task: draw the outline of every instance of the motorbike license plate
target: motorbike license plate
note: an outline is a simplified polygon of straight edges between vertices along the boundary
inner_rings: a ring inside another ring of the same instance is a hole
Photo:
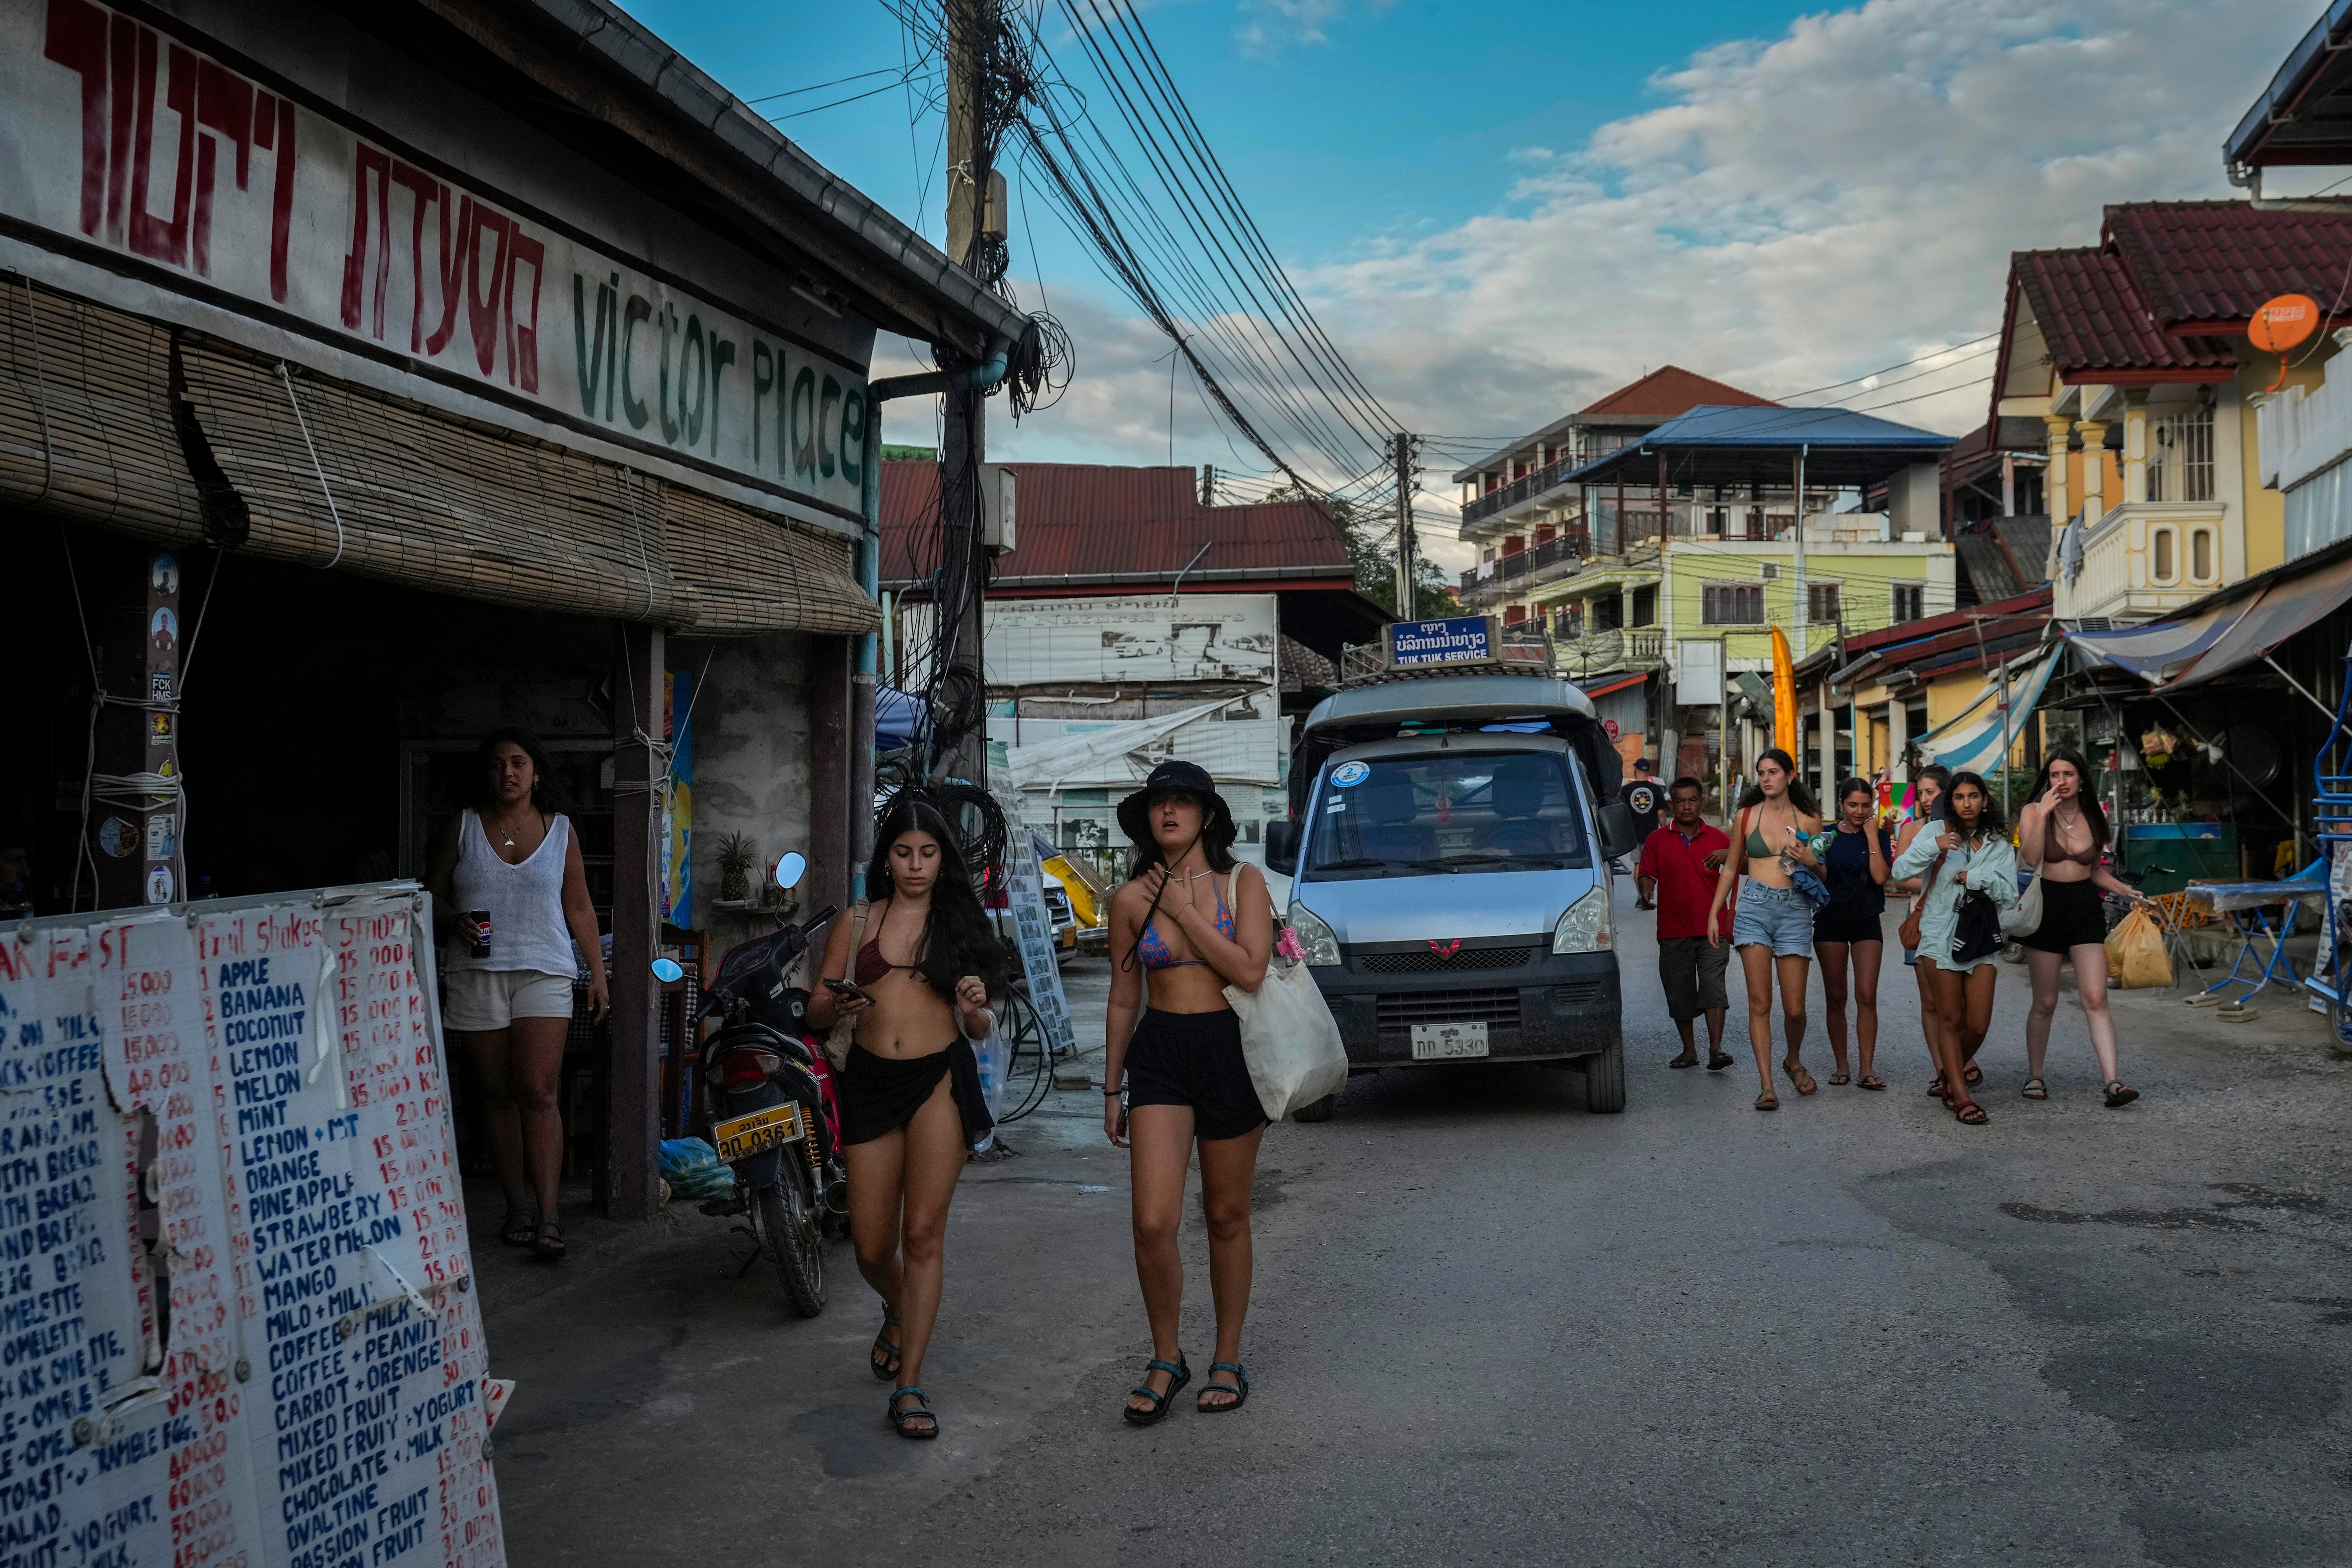
[[[1488,1026],[1485,1022],[1412,1024],[1411,1043],[1412,1058],[1417,1060],[1441,1060],[1487,1057],[1489,1053]]]
[[[712,1126],[712,1138],[720,1163],[733,1163],[803,1138],[799,1105],[791,1102],[763,1110],[717,1122]]]

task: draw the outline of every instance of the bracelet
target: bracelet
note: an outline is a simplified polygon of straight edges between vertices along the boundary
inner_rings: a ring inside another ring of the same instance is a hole
[[[1106,1098],[1117,1098],[1124,1094],[1124,1087],[1114,1089],[1107,1089],[1104,1092]]]

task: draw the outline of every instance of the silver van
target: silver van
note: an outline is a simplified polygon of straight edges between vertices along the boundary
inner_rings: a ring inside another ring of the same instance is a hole
[[[1578,1060],[1585,1076],[1589,1110],[1614,1113],[1625,1105],[1620,989],[1608,861],[1636,847],[1632,813],[1616,799],[1619,760],[1575,686],[1544,677],[1496,675],[1394,680],[1336,693],[1308,714],[1293,764],[1291,819],[1269,829],[1267,862],[1293,878],[1289,919],[1359,1069],[1462,1061]]]

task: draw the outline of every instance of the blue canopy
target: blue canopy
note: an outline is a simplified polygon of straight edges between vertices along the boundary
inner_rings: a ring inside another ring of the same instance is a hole
[[[928,731],[929,712],[923,701],[894,688],[877,685],[876,700],[876,750],[892,751],[914,744]]]
[[[1727,481],[1745,478],[1748,470],[1768,465],[1776,470],[1802,454],[1811,484],[1873,483],[1913,463],[1937,461],[1955,443],[1955,438],[1851,410],[1820,407],[1699,405],[1651,430],[1635,443],[1599,458],[1569,474],[1561,482],[1591,483],[1624,468],[1628,479],[1641,480],[1664,458],[1675,479],[1707,482],[1719,472]]]

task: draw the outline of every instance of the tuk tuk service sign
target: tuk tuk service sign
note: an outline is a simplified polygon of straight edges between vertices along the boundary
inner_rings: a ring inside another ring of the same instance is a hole
[[[570,426],[856,514],[866,458],[866,377],[839,349],[690,291],[506,194],[471,181],[293,83],[251,77],[215,58],[200,36],[85,0],[0,0],[0,218],[16,237],[57,251],[95,247],[128,263],[120,269],[272,320],[294,317],[320,336]]]
[[[1391,665],[1400,667],[1491,661],[1495,657],[1496,639],[1492,616],[1476,616],[1437,620],[1394,624],[1385,628],[1388,637]]]

